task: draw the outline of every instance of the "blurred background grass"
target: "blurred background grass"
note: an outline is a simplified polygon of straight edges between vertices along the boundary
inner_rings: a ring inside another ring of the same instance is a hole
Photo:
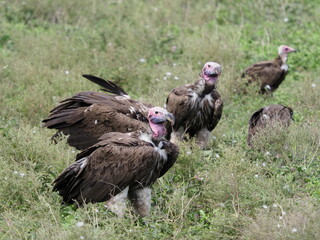
[[[0,172],[0,210],[1,214],[0,229],[1,239],[244,239],[319,239],[320,159],[320,116],[319,39],[320,5],[317,0],[263,1],[182,1],[141,1],[63,0],[51,1],[30,0],[26,1],[0,1],[0,8]],[[212,134],[212,151],[202,152],[191,142],[182,145],[178,162],[154,187],[152,214],[143,221],[129,211],[125,218],[119,219],[104,209],[103,204],[87,205],[83,210],[60,206],[60,197],[51,191],[51,182],[64,168],[74,160],[76,152],[67,146],[64,141],[56,145],[49,144],[52,131],[41,128],[41,121],[58,102],[77,92],[89,90],[98,91],[99,87],[83,79],[81,74],[91,74],[112,80],[119,84],[135,99],[163,106],[167,95],[174,87],[195,81],[203,65],[206,61],[214,61],[223,65],[223,71],[218,88],[224,101],[224,110],[222,119]],[[242,85],[239,76],[244,68],[255,62],[274,58],[281,43],[296,48],[298,52],[289,56],[289,74],[272,98],[261,96],[252,91],[245,96],[234,93]],[[246,145],[247,123],[250,116],[255,110],[272,103],[284,104],[293,108],[295,122],[285,131],[273,132],[270,136],[257,138],[261,151],[249,149]]]

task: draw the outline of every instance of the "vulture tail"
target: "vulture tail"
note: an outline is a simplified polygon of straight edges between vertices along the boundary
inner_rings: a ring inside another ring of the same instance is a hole
[[[60,176],[55,179],[53,183],[53,191],[57,191],[63,198],[63,203],[67,204],[71,204],[75,202],[75,200],[79,199],[79,195],[80,191],[79,186],[81,184],[82,180],[80,175],[85,167],[87,163],[87,158],[82,158],[77,161],[63,171]]]
[[[91,75],[81,75],[86,78],[92,82],[104,88],[100,90],[102,90],[113,94],[124,96],[122,95],[128,95],[122,88],[111,81],[109,80],[105,80],[101,78]]]

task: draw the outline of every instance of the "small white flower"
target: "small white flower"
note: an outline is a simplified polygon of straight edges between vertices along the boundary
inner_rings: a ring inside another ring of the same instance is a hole
[[[289,20],[286,16],[283,20],[286,24]]]
[[[142,58],[141,59],[140,57],[139,62],[144,63],[146,62],[146,59]]]
[[[278,206],[278,204],[274,203],[272,206],[275,208],[279,207]]]
[[[164,75],[163,80],[167,80],[167,76],[165,76]]]
[[[226,137],[226,135],[224,134],[222,134],[222,137]]]
[[[69,71],[67,69],[65,72],[66,75],[69,75]]]
[[[18,171],[14,170],[16,171],[13,171],[14,174],[18,174]]]
[[[200,65],[201,65],[201,62],[199,60],[197,64]]]
[[[297,230],[296,228],[292,228],[291,231],[292,232],[294,233],[298,231]]]
[[[86,238],[84,236],[80,236],[80,239],[82,240]]]
[[[147,29],[151,26],[147,24],[146,26],[145,24],[145,28],[147,28]]]
[[[264,163],[263,161],[262,166],[265,167],[266,165],[265,161]]]
[[[34,130],[32,130],[32,133],[36,133],[36,131]]]
[[[265,209],[266,209],[270,208],[266,205],[261,206]]]
[[[232,144],[234,144],[238,142],[236,140],[232,140]]]
[[[75,153],[75,150],[72,150],[72,153]]]
[[[244,162],[246,160],[242,158],[241,157],[241,162]]]
[[[25,175],[25,173],[22,173],[22,172],[18,174],[22,177],[26,176]]]
[[[290,189],[289,186],[289,185],[286,185],[282,188],[288,190]]]
[[[109,41],[108,46],[112,46],[112,43],[110,42]]]
[[[259,178],[259,175],[257,174],[254,175],[256,176],[254,177]]]
[[[174,63],[171,65],[175,67],[176,65],[176,63]]]
[[[213,135],[212,138],[214,141],[216,138],[216,136]]]
[[[282,226],[278,223],[277,222],[277,227],[280,228]]]
[[[79,221],[79,222],[76,223],[77,228],[78,227],[80,227],[84,226],[84,222]]]
[[[270,155],[270,152],[268,151],[266,152],[265,153],[266,156]]]
[[[159,10],[157,9],[159,8],[155,7],[152,9],[156,12]]]
[[[179,80],[179,77],[175,76],[174,78],[175,80]]]
[[[186,152],[187,155],[190,155],[191,153],[191,151]]]
[[[312,83],[311,86],[313,88],[315,88],[317,85],[314,83]]]
[[[173,74],[170,72],[166,72],[167,77],[168,76],[171,76]]]
[[[259,163],[254,164],[258,167],[259,165]]]
[[[215,154],[216,159],[217,158],[220,158],[220,155],[219,154]]]
[[[284,218],[281,216],[279,216],[279,219],[282,220]]]

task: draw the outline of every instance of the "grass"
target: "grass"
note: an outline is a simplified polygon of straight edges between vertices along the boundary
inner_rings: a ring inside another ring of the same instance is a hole
[[[25,1],[1,1],[0,6],[0,171],[0,239],[284,239],[318,239],[320,235],[319,229],[320,173],[320,124],[319,33],[318,28],[320,5],[316,0],[266,1],[100,1],[50,1],[29,0]],[[103,204],[89,204],[80,209],[60,205],[61,197],[51,191],[51,183],[59,173],[75,159],[76,152],[62,141],[55,145],[49,143],[53,131],[41,128],[41,121],[58,102],[77,92],[88,90],[98,91],[98,87],[81,77],[82,74],[92,74],[112,80],[119,84],[134,98],[157,105],[163,106],[167,95],[174,87],[195,81],[202,66],[206,61],[215,61],[223,65],[223,71],[218,88],[224,100],[224,109],[222,119],[212,134],[211,151],[200,151],[192,141],[181,144],[181,153],[176,164],[153,188],[152,211],[149,217],[140,220],[129,208],[126,217],[119,219],[104,208]],[[290,73],[272,98],[261,96],[254,91],[241,95],[234,93],[241,84],[240,73],[246,67],[255,62],[274,58],[281,43],[297,48],[298,52],[289,56]],[[257,149],[249,149],[246,144],[247,124],[252,113],[263,106],[277,103],[293,107],[295,121],[289,128],[266,136],[256,136]]]

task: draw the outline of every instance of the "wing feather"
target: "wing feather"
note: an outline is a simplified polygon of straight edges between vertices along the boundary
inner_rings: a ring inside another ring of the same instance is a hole
[[[49,117],[43,121],[45,127],[58,130],[58,132],[68,136],[68,144],[79,149],[84,149],[98,142],[99,137],[108,132],[127,132],[141,130],[145,131],[149,129],[147,122],[148,106],[141,103],[126,98],[118,99],[116,97],[95,92],[81,92],[68,99],[62,101],[60,105],[53,109]],[[56,140],[59,134],[55,134],[52,139]]]
[[[64,203],[72,203],[73,201],[82,202],[99,202],[107,200],[121,191],[128,186],[134,188],[150,186],[161,174],[153,174],[157,165],[157,163],[160,159],[160,155],[154,149],[152,144],[130,136],[128,134],[114,133],[110,133],[107,140],[102,141],[79,154],[76,162],[66,169],[54,182],[54,190],[59,192],[63,197]],[[86,158],[87,163],[83,169],[80,167],[84,162]],[[172,153],[175,158],[178,153]],[[123,138],[121,141],[116,139]]]

